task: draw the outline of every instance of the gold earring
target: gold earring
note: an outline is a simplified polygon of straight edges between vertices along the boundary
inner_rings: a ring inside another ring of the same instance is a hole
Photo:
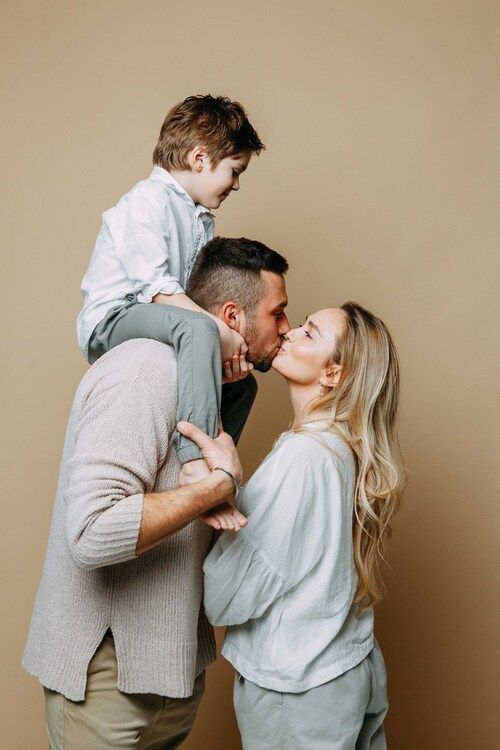
[[[319,380],[320,388],[320,395],[327,395],[327,393],[333,389],[333,385],[329,385],[324,383],[320,381]]]

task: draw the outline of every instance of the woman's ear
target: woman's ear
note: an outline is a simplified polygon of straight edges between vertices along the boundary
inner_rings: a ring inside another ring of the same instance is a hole
[[[342,370],[341,365],[333,364],[324,369],[323,375],[320,378],[319,382],[322,387],[327,388],[335,388],[339,384]]]

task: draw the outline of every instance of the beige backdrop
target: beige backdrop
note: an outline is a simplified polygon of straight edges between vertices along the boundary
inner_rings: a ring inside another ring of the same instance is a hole
[[[17,0],[4,8],[1,49],[4,99],[2,115],[4,239],[1,329],[5,344],[2,362],[4,497],[2,520],[3,575],[1,745],[9,750],[46,748],[39,684],[20,670],[19,662],[43,560],[63,434],[74,390],[86,366],[75,340],[75,318],[81,304],[79,287],[100,223],[100,214],[150,170],[150,155],[166,109],[190,93],[222,93],[242,100],[268,148],[243,177],[240,191],[218,213],[217,233],[258,238],[289,257],[290,320],[296,324],[309,312],[355,298],[386,320],[397,342],[403,369],[401,432],[409,475],[408,491],[391,546],[387,599],[377,614],[377,632],[389,667],[391,709],[387,724],[390,748],[399,750],[491,748],[496,745],[498,664],[493,664],[498,635],[492,574],[498,562],[493,534],[497,516],[494,396],[494,305],[498,279],[500,5],[487,1],[403,0],[200,2],[109,0]],[[209,670],[208,692],[186,749],[230,750],[240,747],[231,707],[231,669],[221,661]],[[247,473],[257,465],[290,417],[283,383],[273,374],[261,378],[260,396],[241,446]]]

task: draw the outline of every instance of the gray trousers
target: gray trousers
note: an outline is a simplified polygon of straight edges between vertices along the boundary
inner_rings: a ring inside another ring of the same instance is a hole
[[[136,294],[128,294],[126,305],[111,309],[93,332],[89,346],[89,360],[91,364],[112,348],[128,340],[136,338],[150,338],[172,346],[176,354],[178,369],[178,396],[177,421],[190,421],[212,437],[217,437],[220,417],[224,428],[237,444],[258,390],[256,380],[251,374],[241,381],[221,387],[222,375],[219,331],[215,322],[205,314],[167,305],[151,303],[138,303]],[[181,464],[202,457],[201,451],[193,442],[176,431],[173,437]]]
[[[235,680],[233,697],[236,716],[242,739],[243,750],[387,750],[383,722],[388,708],[385,665],[379,648],[376,644],[372,651],[360,664],[329,682],[301,693],[283,693],[259,687],[237,674]]]

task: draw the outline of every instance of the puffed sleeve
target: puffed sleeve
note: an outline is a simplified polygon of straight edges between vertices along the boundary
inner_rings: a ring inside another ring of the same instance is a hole
[[[242,624],[250,619],[260,617],[273,602],[305,577],[317,563],[331,537],[329,529],[332,518],[329,507],[336,499],[330,497],[332,492],[339,496],[340,479],[334,462],[326,449],[306,435],[291,435],[257,471],[245,488],[241,509],[245,513],[245,504],[251,503],[252,509],[247,516],[247,525],[236,534],[222,533],[205,561],[205,610],[210,621],[216,625]],[[255,497],[248,497],[248,493],[255,493]]]

